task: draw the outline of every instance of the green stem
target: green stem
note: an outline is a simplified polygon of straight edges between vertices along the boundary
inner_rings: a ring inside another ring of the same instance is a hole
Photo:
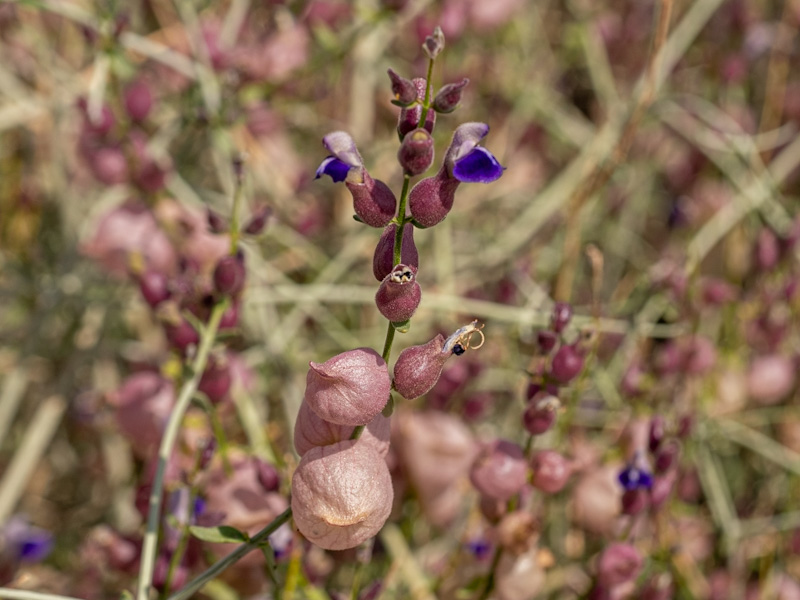
[[[502,554],[502,550],[499,546],[495,551],[490,568],[489,572],[488,572],[485,586],[482,592],[478,598],[478,600],[486,600],[489,596],[494,587],[494,583],[495,573],[499,563]]]
[[[432,88],[431,83],[432,74],[434,62],[434,59],[430,59],[428,66],[426,80],[426,89],[423,104],[423,108],[418,126],[418,128],[422,128],[425,124],[426,118],[430,108],[430,97]]]
[[[395,329],[391,321],[388,325],[382,356],[383,360],[388,363],[390,353],[395,333]]]
[[[171,558],[163,591],[160,597],[166,598],[173,580],[175,572],[182,561],[189,539],[188,523],[181,527],[181,535],[179,539],[178,544]],[[193,488],[191,492],[188,505],[190,510],[192,510],[197,496],[196,492]]]
[[[169,598],[169,600],[184,600],[189,598],[204,586],[207,582],[212,580],[230,566],[239,560],[251,551],[256,549],[274,532],[292,517],[292,509],[288,508],[264,528],[250,538],[248,542],[242,544],[228,555],[216,563]]]
[[[156,556],[159,524],[166,467],[175,444],[183,417],[197,389],[199,382],[207,363],[211,348],[216,338],[221,319],[227,307],[227,300],[214,305],[208,324],[201,332],[201,339],[197,354],[191,366],[192,376],[183,385],[171,414],[159,448],[157,469],[149,499],[149,507],[146,532],[144,538],[140,569],[137,588],[137,600],[148,600]]]

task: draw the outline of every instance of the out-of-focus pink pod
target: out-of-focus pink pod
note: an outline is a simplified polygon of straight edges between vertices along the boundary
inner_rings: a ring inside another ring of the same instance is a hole
[[[421,300],[421,289],[416,279],[416,268],[405,265],[399,264],[384,278],[376,294],[375,300],[379,312],[391,322],[402,322],[411,318],[419,305]]]
[[[533,472],[531,483],[537,488],[548,493],[556,493],[563,489],[567,482],[571,474],[571,467],[569,461],[562,455],[555,451],[549,450],[545,450],[535,454],[531,461]]]
[[[795,385],[796,378],[795,374],[796,370],[794,363],[790,357],[777,354],[756,357],[749,366],[746,377],[748,394],[755,401],[762,404],[775,404],[788,395]]]
[[[130,442],[133,449],[139,457],[146,457],[157,449],[175,401],[175,393],[173,383],[154,372],[140,372],[132,375],[125,380],[120,388],[110,396],[109,400],[116,408],[116,420],[121,433]]]
[[[390,514],[393,500],[393,491],[391,477],[385,461],[372,447],[357,440],[346,440],[332,445],[315,447],[303,456],[292,478],[292,507],[294,522],[302,534],[310,541],[325,549],[340,550],[354,547],[378,533]]]
[[[384,230],[376,246],[373,261],[373,273],[378,281],[382,281],[392,270],[394,266],[394,245],[397,228],[397,224],[390,224]],[[414,226],[408,222],[404,227],[400,262],[411,267],[418,268],[419,264],[418,252],[414,242]]]
[[[500,500],[507,501],[520,491],[527,481],[528,467],[521,446],[507,440],[498,439],[484,447],[473,465],[470,474],[470,480],[478,491],[483,495]]]
[[[146,269],[168,274],[175,272],[177,261],[177,255],[168,238],[148,208],[142,202],[130,201],[105,213],[95,225],[93,233],[82,246],[83,253],[97,261],[105,268],[115,274],[122,275],[129,273],[131,257],[137,256],[143,259]]]
[[[597,564],[597,579],[603,586],[613,587],[636,578],[643,564],[643,558],[637,549],[629,543],[612,543],[600,554]]]
[[[331,445],[338,442],[350,439],[354,426],[338,425],[320,418],[304,400],[301,404],[295,423],[294,432],[294,445],[297,452],[301,457],[314,447]],[[390,419],[379,413],[366,426],[359,440],[363,443],[371,446],[381,457],[385,457],[389,450],[390,427]]]
[[[319,417],[334,424],[355,426],[367,424],[382,411],[390,396],[391,382],[386,363],[378,353],[369,348],[359,348],[336,355],[322,364],[310,362],[304,399]]]
[[[498,564],[495,578],[496,582],[496,596],[498,600],[531,600],[538,596],[544,585],[546,576],[537,555],[537,547],[533,544],[528,551],[518,555],[508,552],[503,553]]]
[[[406,413],[400,411],[395,418],[395,425],[392,437],[392,447],[397,453],[410,481],[417,493],[424,513],[436,526],[446,526],[459,512],[463,498],[460,486],[464,484],[477,452],[477,447],[472,434],[463,421],[452,415],[438,411]]]
[[[590,531],[602,534],[608,534],[612,533],[621,509],[622,489],[617,479],[619,470],[618,466],[613,465],[597,468],[592,468],[584,473],[573,487],[572,492],[571,517],[580,526]]]

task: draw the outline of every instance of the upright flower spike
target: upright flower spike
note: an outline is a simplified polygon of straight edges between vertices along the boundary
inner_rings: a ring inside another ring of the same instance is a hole
[[[334,182],[345,182],[353,198],[355,214],[365,223],[373,227],[384,227],[394,218],[397,201],[391,189],[382,181],[373,179],[366,170],[361,157],[351,136],[343,131],[335,131],[323,137],[323,144],[331,154],[321,163],[316,172],[316,179],[328,174]]]
[[[432,227],[444,219],[452,208],[455,191],[460,183],[489,183],[499,178],[502,174],[504,169],[490,152],[477,144],[488,134],[489,126],[483,123],[472,122],[463,124],[458,127],[446,152],[443,165],[438,173],[434,176],[423,179],[416,184],[409,194],[408,201],[411,214],[418,223],[425,227]]]

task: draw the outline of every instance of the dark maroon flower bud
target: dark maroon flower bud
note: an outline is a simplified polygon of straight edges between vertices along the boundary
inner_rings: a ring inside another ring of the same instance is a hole
[[[135,122],[144,121],[148,115],[152,107],[153,99],[152,94],[148,85],[144,81],[138,80],[129,85],[125,90],[124,95],[124,103],[126,111],[130,118]]]
[[[671,440],[661,445],[661,446],[655,454],[654,463],[655,472],[662,474],[669,470],[675,463],[680,453],[680,446],[677,441]]]
[[[562,383],[567,383],[573,379],[581,372],[584,363],[584,359],[581,353],[575,345],[565,345],[560,347],[553,358],[551,366],[551,373],[554,378]]]
[[[393,223],[385,227],[376,247],[373,259],[373,273],[378,281],[382,281],[392,270],[394,266],[394,247],[397,225]],[[404,227],[400,262],[411,267],[418,268],[419,263],[418,254],[414,241],[414,226],[408,222]]]
[[[463,91],[469,82],[469,78],[463,78],[461,82],[448,84],[442,87],[435,97],[432,105],[434,110],[439,113],[449,113],[455,111],[461,100]]]
[[[378,353],[369,348],[359,348],[339,354],[320,364],[310,362],[304,399],[318,416],[323,419],[339,425],[365,425],[383,410],[390,396],[391,382],[386,363]]]
[[[206,208],[206,218],[209,230],[213,233],[217,234],[226,233],[228,232],[229,228],[228,224],[225,218],[216,211],[210,208]]]
[[[199,334],[191,324],[186,319],[182,318],[177,324],[167,324],[165,328],[166,335],[170,345],[184,353],[190,346],[199,344]]]
[[[408,197],[408,202],[411,214],[418,223],[424,227],[432,227],[442,221],[452,209],[456,190],[461,182],[448,176],[446,171],[443,167],[436,175],[420,180],[412,189]]]
[[[416,279],[416,268],[401,264],[395,267],[383,280],[376,294],[375,300],[378,309],[385,318],[392,322],[401,322],[410,319],[418,307],[421,300],[421,289]]]
[[[224,357],[217,358],[212,356],[209,360],[206,368],[199,382],[197,389],[208,397],[209,401],[213,404],[218,404],[226,398],[230,390],[232,383],[232,377],[228,362]]]
[[[666,424],[665,419],[661,416],[656,416],[652,418],[650,423],[649,438],[648,442],[650,451],[655,452],[660,446],[665,435]]]
[[[139,277],[139,286],[143,297],[148,304],[154,308],[170,297],[169,284],[167,276],[160,272],[154,271],[146,271]]]
[[[473,464],[470,473],[470,480],[477,490],[484,496],[506,501],[519,492],[526,483],[528,469],[522,448],[510,441],[501,439],[485,446]]]
[[[407,108],[403,108],[400,112],[398,119],[397,131],[401,140],[410,132],[418,128],[423,109],[421,104],[416,104]],[[414,78],[412,81],[417,91],[417,99],[420,103],[424,101],[426,89],[426,80],[422,78]],[[423,128],[431,134],[435,124],[436,116],[436,112],[432,110],[428,110]]]
[[[407,107],[417,101],[417,88],[414,83],[410,80],[402,77],[390,68],[387,71],[391,81],[394,98],[393,104],[403,107]]]
[[[243,254],[239,253],[234,256],[229,255],[222,258],[216,265],[213,276],[215,289],[222,295],[235,296],[239,294],[244,287],[246,276],[246,272]]]
[[[209,437],[204,444],[198,464],[199,469],[202,470],[206,469],[210,465],[217,448],[216,437]]]
[[[523,423],[526,430],[533,435],[539,435],[544,433],[550,429],[556,420],[557,415],[557,411],[560,406],[559,399],[553,396],[547,395],[538,400],[534,400],[526,409],[523,415]]]
[[[542,353],[545,354],[549,354],[555,347],[559,337],[553,331],[545,330],[537,332],[537,342]]]
[[[280,476],[278,470],[273,464],[258,458],[253,459],[257,475],[258,481],[265,491],[270,492],[276,492],[280,486]]]
[[[482,336],[476,320],[472,323],[459,329],[446,339],[440,334],[425,344],[407,348],[400,353],[394,367],[394,388],[405,398],[411,400],[419,397],[430,391],[438,380],[445,362],[452,354],[459,355],[464,353],[469,343],[470,336],[477,332]]]
[[[573,313],[572,307],[569,303],[563,302],[557,302],[554,307],[551,319],[551,326],[556,333],[561,333],[567,326],[571,320]]]
[[[531,461],[531,467],[533,471],[531,482],[533,486],[547,493],[553,494],[558,492],[564,488],[571,474],[571,467],[569,461],[562,455],[556,451],[548,450],[538,452],[534,455]]]
[[[345,183],[353,198],[355,213],[364,223],[373,227],[384,227],[394,218],[397,204],[395,195],[387,185],[379,180],[375,180],[364,170],[362,174],[362,181],[352,181],[350,176]]]
[[[433,162],[434,158],[434,143],[431,135],[426,129],[415,129],[404,137],[397,155],[398,161],[406,174],[410,176],[416,176],[428,170]]]
[[[526,389],[526,400],[531,401],[542,389],[542,384],[537,381],[531,381],[528,385]]]
[[[640,513],[648,506],[649,498],[649,492],[646,488],[625,489],[622,498],[622,514],[629,515],[635,515]]]
[[[764,271],[768,271],[776,266],[780,258],[780,245],[777,237],[771,229],[763,228],[759,233],[756,243],[756,262],[759,268]]]
[[[434,60],[445,47],[445,38],[442,30],[440,26],[436,26],[432,34],[426,37],[422,46],[423,50],[430,59]]]
[[[597,578],[599,583],[608,587],[614,587],[637,578],[644,560],[638,550],[630,544],[624,543],[611,543],[601,554],[597,563]]]
[[[714,278],[709,278],[703,283],[702,294],[703,300],[708,304],[712,306],[719,306],[734,301],[737,296],[736,288],[723,280]]]
[[[255,210],[248,221],[246,223],[243,229],[243,233],[250,235],[258,235],[262,233],[266,225],[268,219],[271,214],[271,208],[265,205],[262,205]]]

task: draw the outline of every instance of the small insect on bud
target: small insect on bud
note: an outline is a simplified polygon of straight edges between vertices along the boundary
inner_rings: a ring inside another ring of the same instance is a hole
[[[484,340],[481,327],[474,321],[468,325],[459,329],[446,339],[440,334],[425,344],[407,348],[400,353],[394,367],[394,387],[405,398],[411,400],[419,397],[431,390],[438,380],[445,362],[452,355],[461,355],[468,349],[477,349],[483,345]],[[479,335],[481,339],[477,345],[471,345],[471,339],[473,335]]]
[[[461,100],[464,88],[468,85],[470,79],[464,78],[461,82],[448,84],[442,87],[433,100],[433,107],[436,112],[441,113],[451,113],[457,108]]]
[[[416,268],[401,264],[395,267],[384,279],[377,292],[375,299],[377,307],[383,316],[392,322],[402,322],[411,318],[419,305],[421,300],[421,289],[416,279]]]
[[[428,170],[432,164],[434,159],[434,145],[432,135],[425,129],[419,128],[412,131],[405,136],[397,154],[398,161],[406,174],[410,176],[416,176]]]
[[[398,106],[407,107],[413,104],[417,101],[417,89],[414,83],[410,80],[402,77],[390,68],[388,72],[392,85],[392,91],[394,95],[394,99],[392,103]]]

